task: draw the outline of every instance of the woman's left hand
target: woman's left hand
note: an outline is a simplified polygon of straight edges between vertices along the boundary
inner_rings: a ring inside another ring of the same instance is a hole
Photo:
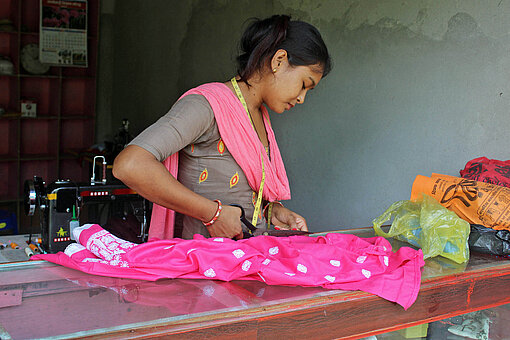
[[[308,231],[306,221],[303,217],[296,213],[278,204],[274,204],[273,207],[271,219],[272,224],[278,229],[295,230]]]

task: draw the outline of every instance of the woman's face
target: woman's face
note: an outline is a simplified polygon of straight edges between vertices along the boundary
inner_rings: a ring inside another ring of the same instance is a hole
[[[322,70],[318,65],[302,66],[291,66],[286,60],[281,62],[276,68],[276,72],[268,74],[268,85],[264,91],[263,100],[268,107],[275,112],[282,113],[286,110],[289,110],[297,104],[302,104],[309,90],[311,90],[318,84],[322,77]]]

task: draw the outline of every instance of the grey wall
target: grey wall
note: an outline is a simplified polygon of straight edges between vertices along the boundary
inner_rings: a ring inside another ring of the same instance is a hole
[[[200,83],[226,80],[234,74],[236,45],[245,19],[254,16],[264,17],[277,13],[286,13],[316,25],[323,35],[335,63],[334,69],[307,98],[307,103],[281,115],[273,114],[272,121],[288,172],[293,198],[286,205],[304,215],[313,230],[367,226],[394,201],[408,198],[416,174],[430,175],[432,171],[456,176],[468,160],[483,155],[490,158],[510,159],[506,137],[510,123],[510,77],[509,31],[510,0],[464,1],[328,0],[249,1],[245,0],[159,1],[124,0],[115,2],[112,26],[114,60],[112,81],[111,130],[115,130],[123,117],[130,118],[134,132],[139,132],[165,112],[183,91]],[[98,110],[98,119],[105,113]]]

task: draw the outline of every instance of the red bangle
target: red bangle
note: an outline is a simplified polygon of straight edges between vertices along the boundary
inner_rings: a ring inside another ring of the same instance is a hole
[[[218,203],[218,207],[216,212],[214,216],[210,221],[206,222],[201,222],[205,225],[203,226],[210,226],[215,223],[215,222],[218,218],[221,212],[222,208],[222,204],[220,200],[213,200]]]

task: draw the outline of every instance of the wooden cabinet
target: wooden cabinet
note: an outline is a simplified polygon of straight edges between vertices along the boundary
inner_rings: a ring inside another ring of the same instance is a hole
[[[88,67],[50,67],[46,73],[39,75],[30,74],[21,65],[21,51],[25,45],[39,43],[40,0],[1,0],[0,5],[0,55],[6,57],[12,62],[13,70],[12,74],[0,74],[0,109],[4,110],[0,117],[0,177],[0,210],[15,212],[21,232],[29,232],[23,228],[39,222],[37,218],[32,222],[24,216],[23,205],[23,182],[35,175],[40,176],[48,183],[58,179],[70,179],[74,181],[86,181],[89,176],[89,166],[81,164],[78,156],[79,152],[91,146],[94,142],[98,29],[99,0],[89,0],[87,4],[88,46]],[[36,104],[36,118],[21,117],[21,105],[23,100],[33,100]]]

